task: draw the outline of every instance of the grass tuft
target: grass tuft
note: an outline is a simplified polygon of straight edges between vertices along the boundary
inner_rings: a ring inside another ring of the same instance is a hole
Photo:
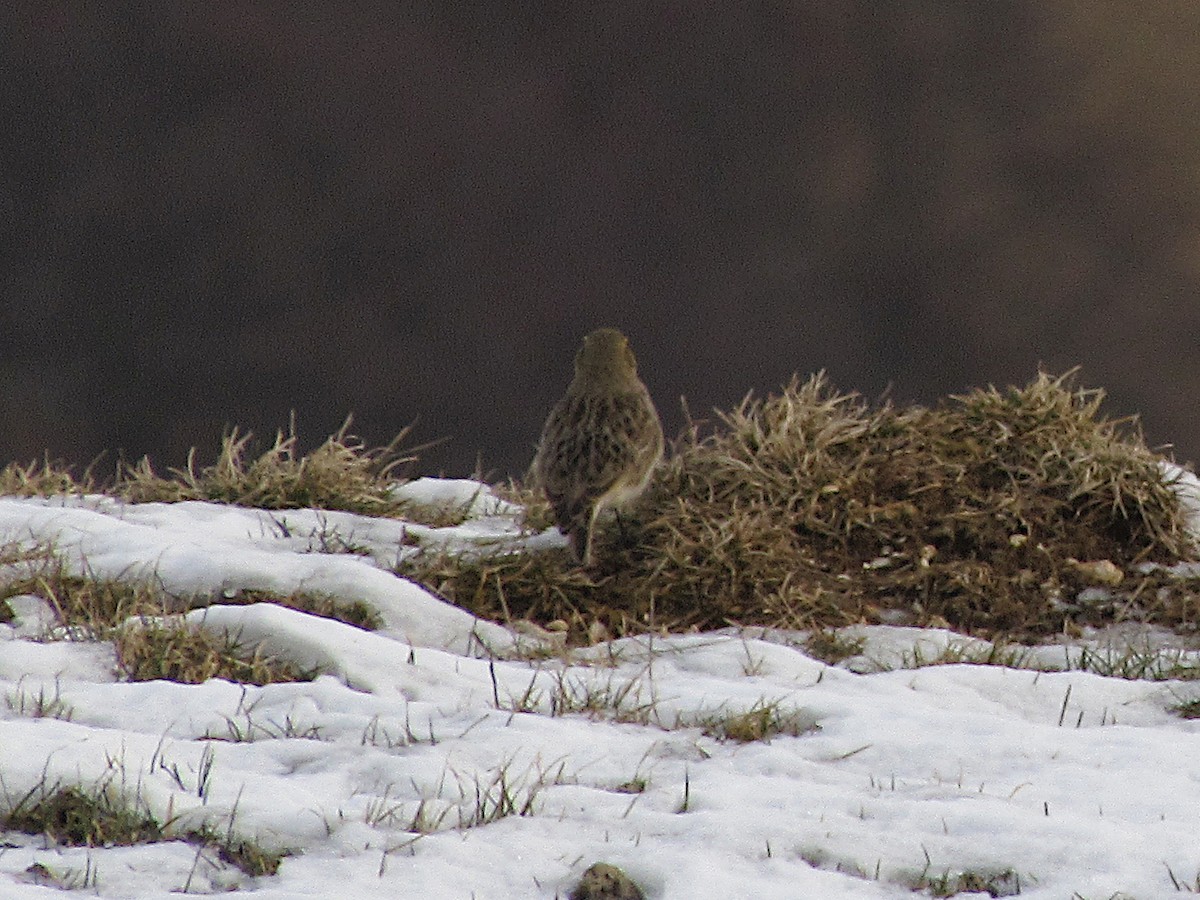
[[[1092,648],[1085,646],[1079,647],[1077,655],[1067,650],[1067,668],[1125,680],[1166,681],[1170,680],[1193,681],[1200,679],[1200,664],[1189,654],[1182,651],[1165,649],[1148,642],[1142,646],[1131,646],[1119,648]]]
[[[220,859],[224,862],[235,867],[250,877],[275,876],[282,862],[289,854],[285,852],[271,851],[253,841],[238,838],[229,833],[223,834],[213,828],[204,828],[189,834],[189,841],[204,847],[215,848]]]
[[[1171,711],[1181,718],[1188,719],[1193,719],[1200,718],[1200,698],[1180,702],[1178,705],[1171,707]]]
[[[92,493],[97,489],[93,474],[94,463],[77,476],[73,467],[64,463],[51,460],[47,457],[41,461],[32,461],[25,465],[15,462],[10,463],[0,470],[0,495],[29,497],[34,496],[53,496]]]
[[[235,428],[224,435],[216,463],[198,469],[194,447],[184,468],[169,468],[167,476],[158,475],[146,457],[134,464],[121,465],[114,493],[132,502],[175,502],[185,500],[205,500],[266,509],[313,508],[340,510],[371,515],[396,515],[404,505],[392,497],[391,489],[397,478],[397,470],[414,461],[415,456],[402,454],[397,448],[409,433],[406,428],[387,447],[370,449],[349,432],[349,417],[342,427],[308,455],[300,454],[294,421],[288,433],[278,432],[272,445],[255,456],[252,451],[253,435]]]
[[[311,614],[318,617],[334,620],[368,631],[376,631],[384,626],[383,619],[376,609],[361,599],[346,601],[334,595],[299,591],[288,594],[278,594],[269,591],[246,589],[221,598],[221,603],[228,605],[248,605],[256,603],[271,603]]]
[[[217,636],[172,617],[181,605],[152,582],[70,575],[61,561],[44,548],[34,548],[21,555],[15,551],[2,557],[10,566],[24,569],[0,585],[0,600],[27,593],[43,598],[52,608],[61,630],[69,640],[113,641],[120,675],[131,681],[164,679],[198,684],[210,678],[262,685],[275,682],[312,680],[316,673],[302,671],[289,662],[244,652],[233,638]],[[365,624],[376,620],[355,604],[339,604],[324,595],[297,594],[282,598],[271,595],[256,595],[247,602],[269,599],[317,614]],[[17,696],[8,700],[35,712],[39,705],[36,699]],[[41,698],[43,709],[58,711],[53,698]]]
[[[199,684],[214,678],[245,684],[262,685],[283,682],[312,681],[316,676],[316,672],[303,670],[286,660],[264,656],[258,650],[248,654],[232,636],[219,636],[181,621],[142,620],[129,623],[115,630],[112,636],[120,672],[128,681],[168,680],[186,684]]]
[[[811,631],[803,641],[802,648],[807,655],[830,665],[834,665],[861,654],[866,646],[866,639],[862,636],[848,636],[832,628],[819,628]]]
[[[1015,896],[1021,894],[1020,875],[1011,869],[1005,869],[995,872],[977,871],[945,872],[935,875],[927,871],[915,878],[909,886],[912,891],[926,892],[933,898],[948,898],[963,894],[977,895],[986,893],[990,898]]]
[[[927,655],[919,643],[915,643],[911,651],[902,652],[899,669],[915,669],[947,665],[959,665],[996,666],[1006,668],[1038,668],[1034,663],[1031,667],[1031,654],[1029,648],[1018,645],[1010,645],[1002,641],[998,641],[975,645],[961,641],[951,641],[932,655]],[[1085,653],[1079,664],[1079,669],[1090,671]]]
[[[90,789],[41,782],[14,803],[8,812],[0,816],[0,829],[44,836],[51,843],[62,846],[93,847],[128,846],[182,839],[203,849],[214,849],[221,859],[251,877],[276,874],[285,853],[268,851],[254,842],[234,836],[230,827],[224,835],[208,826],[178,833],[153,815],[139,794],[132,797],[117,789],[109,777]]]
[[[759,700],[746,711],[703,714],[693,723],[685,720],[680,722],[680,726],[699,725],[705,734],[718,740],[731,740],[739,743],[766,742],[780,735],[797,737],[817,731],[821,728],[812,716],[801,711],[784,709],[780,701]]]
[[[45,835],[52,843],[69,846],[126,846],[163,840],[162,828],[141,804],[130,802],[110,785],[103,785],[90,792],[74,786],[49,788],[39,785],[18,801],[2,819],[3,829]]]
[[[568,632],[568,642],[576,646],[591,643],[589,636],[598,633],[621,634],[642,632],[646,625],[634,602],[623,602],[617,591],[617,579],[611,575],[599,576],[573,565],[564,553],[509,553],[501,556],[444,552],[418,554],[403,560],[395,572],[419,582],[435,593],[483,618],[506,623],[529,621],[553,626],[556,633]]]
[[[60,680],[56,677],[53,692],[49,693],[44,685],[39,685],[36,693],[27,690],[24,685],[25,675],[18,682],[15,690],[5,696],[6,707],[17,716],[33,718],[51,718],[69,722],[74,714],[74,708],[62,699]]]
[[[164,600],[161,592],[150,584],[69,575],[61,562],[47,555],[28,558],[33,571],[4,583],[0,588],[0,599],[31,593],[45,600],[53,610],[59,623],[71,638],[86,640],[104,640],[112,628],[132,617],[164,614]]]

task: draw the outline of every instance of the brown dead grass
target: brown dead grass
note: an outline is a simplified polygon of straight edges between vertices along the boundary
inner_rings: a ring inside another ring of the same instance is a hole
[[[172,502],[202,500],[268,509],[316,508],[385,516],[406,516],[419,520],[425,511],[394,497],[392,491],[422,447],[400,450],[411,429],[407,427],[385,447],[369,447],[349,431],[351,422],[350,418],[311,453],[301,454],[294,420],[286,433],[278,431],[271,445],[259,450],[253,434],[234,428],[223,436],[215,463],[200,467],[193,447],[183,468],[170,468],[160,475],[145,456],[135,463],[118,462],[115,478],[98,481],[95,475],[98,459],[79,474],[69,465],[48,459],[23,464],[12,462],[0,470],[0,495],[43,497],[104,492],[131,502]]]
[[[332,619],[368,631],[377,630],[384,626],[383,619],[375,608],[361,600],[346,600],[329,594],[302,592],[279,594],[268,591],[248,589],[221,598],[222,605],[249,605],[257,603],[271,603],[311,614],[321,618]]]
[[[1023,388],[977,390],[931,407],[872,406],[856,395],[838,394],[820,374],[763,400],[749,397],[705,436],[693,428],[681,438],[638,509],[600,535],[597,567],[585,573],[556,553],[480,559],[445,557],[410,562],[408,573],[485,618],[568,622],[574,640],[583,640],[590,622],[600,621],[616,634],[649,628],[706,629],[731,624],[825,627],[902,618],[920,624],[945,624],[974,635],[1038,636],[1121,614],[1188,628],[1197,622],[1194,593],[1166,604],[1152,597],[1135,565],[1184,559],[1196,551],[1175,494],[1132,420],[1110,420],[1101,415],[1102,391],[1079,389],[1072,373],[1057,378],[1042,373]],[[1119,595],[1143,601],[1114,610],[1074,604],[1077,593],[1101,577],[1122,577]],[[544,519],[543,502],[529,505],[530,520]]]
[[[75,468],[67,464],[46,458],[41,461],[33,461],[27,464],[12,462],[0,470],[0,495],[19,496],[25,497],[91,493],[98,489],[93,472],[96,462],[77,475]]]
[[[0,600],[23,594],[37,595],[50,605],[59,624],[69,630],[70,636],[77,639],[101,640],[108,630],[129,618],[163,615],[167,611],[162,594],[151,584],[77,576],[68,573],[60,561],[46,550],[36,550],[26,561],[30,569],[28,574],[6,579],[0,587]]]
[[[160,476],[145,456],[135,464],[121,464],[113,493],[132,502],[175,502],[185,500],[204,500],[268,509],[311,508],[341,510],[371,515],[399,515],[405,507],[390,494],[399,470],[416,460],[414,455],[401,453],[398,448],[409,433],[406,428],[386,447],[370,448],[349,432],[350,419],[307,456],[300,453],[294,422],[288,433],[277,432],[273,444],[255,455],[253,435],[234,429],[224,436],[216,462],[199,468],[194,447],[184,468],[172,468]]]
[[[50,605],[65,636],[75,640],[112,640],[115,649],[118,673],[129,681],[167,679],[185,683],[201,683],[210,678],[257,684],[313,679],[315,673],[300,670],[290,663],[239,647],[236,639],[217,636],[170,616],[182,610],[178,599],[167,596],[155,583],[72,575],[47,548],[10,549],[0,554],[0,561],[27,572],[13,572],[0,586],[0,601],[22,594],[38,595]],[[242,599],[242,603],[269,601],[332,618],[349,609],[343,620],[352,619],[361,627],[371,619],[352,604],[336,604],[327,597],[303,595],[277,596],[260,592]]]
[[[283,682],[312,681],[316,672],[302,670],[287,660],[267,656],[258,651],[249,652],[239,646],[236,638],[216,635],[178,620],[125,623],[112,633],[119,672],[129,681],[168,680],[186,684],[201,684],[210,679],[218,678],[237,683],[261,685]]]

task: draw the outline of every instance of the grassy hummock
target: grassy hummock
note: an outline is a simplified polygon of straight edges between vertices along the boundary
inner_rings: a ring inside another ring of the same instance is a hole
[[[862,621],[947,625],[974,635],[1044,636],[1078,624],[1107,623],[1122,617],[1186,627],[1197,622],[1197,604],[1157,589],[1163,573],[1141,571],[1139,563],[1173,563],[1195,552],[1182,507],[1160,456],[1147,447],[1135,421],[1102,416],[1103,391],[1077,388],[1073,372],[1057,378],[1042,373],[1024,387],[979,389],[929,408],[870,404],[857,395],[837,393],[822,374],[792,382],[767,399],[747,398],[706,435],[693,426],[682,435],[639,507],[605,530],[598,543],[599,566],[588,572],[577,569],[562,554],[546,553],[487,558],[448,556],[413,560],[405,571],[460,605],[488,618],[566,624],[577,637],[596,632],[596,622],[616,634],[645,629],[706,629],[735,623],[823,629]],[[544,518],[541,500],[523,494],[531,519]],[[1076,602],[1087,587],[1092,603]]]

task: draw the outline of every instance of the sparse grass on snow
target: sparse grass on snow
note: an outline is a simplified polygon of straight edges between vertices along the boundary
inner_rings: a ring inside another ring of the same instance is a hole
[[[102,686],[60,679],[48,652],[38,676],[10,678],[4,693],[7,722],[47,756],[34,788],[20,759],[21,792],[5,792],[0,827],[42,836],[55,849],[187,841],[196,859],[171,885],[186,892],[202,859],[289,884],[280,862],[301,872],[309,853],[346,874],[368,852],[374,880],[408,886],[438,854],[458,853],[465,837],[438,843],[447,831],[472,832],[471,848],[525,848],[537,868],[519,883],[562,893],[588,862],[573,834],[628,852],[669,891],[682,877],[667,834],[689,835],[745,872],[711,874],[741,889],[751,877],[864,892],[1013,895],[1063,881],[1042,848],[1064,814],[1105,846],[1125,846],[1131,822],[1152,822],[1167,839],[1140,871],[1144,885],[1187,892],[1190,842],[1176,827],[1186,776],[1160,761],[1151,805],[1122,791],[1093,749],[1176,760],[1149,729],[1186,729],[1197,714],[1190,683],[1200,670],[1193,650],[1072,640],[1093,626],[1149,622],[1186,632],[1200,623],[1200,576],[1166,566],[1195,554],[1186,516],[1162,458],[1147,449],[1133,423],[1103,419],[1100,394],[1043,374],[1024,388],[978,390],[930,409],[879,406],[833,391],[821,375],[721,415],[712,430],[688,429],[640,507],[603,530],[596,569],[574,567],[549,533],[546,503],[521,486],[413,485],[397,491],[395,446],[370,451],[343,429],[302,457],[293,431],[256,456],[249,435],[231,431],[215,464],[156,473],[146,461],[124,469],[109,492],[128,501],[209,500],[251,510],[196,505],[196,520],[220,533],[209,546],[190,524],[118,575],[99,578],[29,532],[0,549],[0,600],[39,597],[48,614],[33,634],[29,598],[0,605],[16,648],[22,642],[112,643],[124,698],[95,714]],[[118,545],[138,528],[175,528],[193,513],[78,496],[51,504],[27,503],[43,529],[66,520],[73,547]],[[449,648],[462,624],[484,626],[385,573],[394,569],[472,613],[543,637],[501,659]],[[95,492],[94,479],[48,463],[4,469],[0,491],[31,498]],[[174,574],[220,567],[243,531],[252,550],[189,597],[167,593],[154,553],[173,553]],[[82,867],[37,861],[24,880],[105,894],[105,874],[88,860]],[[118,778],[111,762],[127,738],[152,760],[137,779]],[[222,628],[199,627],[190,606],[266,604],[303,611],[219,609]],[[992,728],[979,746],[955,731],[946,703]],[[255,832],[234,828],[243,789],[256,793]],[[934,625],[909,647],[877,622]],[[240,645],[237,627],[250,622],[279,655]],[[254,508],[340,510],[355,514],[259,513]],[[481,882],[458,859],[454,876],[476,889]],[[256,839],[273,830],[298,836],[296,845]],[[1106,792],[1080,799],[1079,777]],[[1035,640],[1067,635],[1061,648]]]
[[[43,600],[53,612],[58,636],[73,640],[112,641],[119,672],[130,681],[165,679],[187,683],[201,683],[213,677],[254,684],[312,679],[313,675],[285,661],[264,657],[257,651],[241,649],[235,636],[219,636],[186,624],[177,617],[181,604],[152,582],[72,575],[50,549],[43,547],[23,548],[11,545],[1,555],[7,563],[11,576],[0,585],[0,608],[8,609],[6,598],[30,594]],[[343,606],[326,597],[297,595],[284,598],[257,591],[253,598],[305,609],[326,617],[334,617]],[[371,615],[352,604],[345,604],[355,622],[372,621]]]

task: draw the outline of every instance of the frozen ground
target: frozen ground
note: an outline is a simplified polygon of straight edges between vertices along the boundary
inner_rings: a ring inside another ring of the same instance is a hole
[[[898,669],[965,643],[949,633],[883,627],[863,629],[864,654],[834,668],[795,650],[797,635],[732,632],[616,642],[562,660],[529,661],[506,630],[477,621],[389,573],[406,537],[489,553],[522,540],[508,508],[468,483],[425,480],[405,489],[418,501],[474,504],[467,523],[442,530],[339,513],[267,512],[199,503],[126,505],[102,497],[52,501],[0,498],[0,542],[50,543],[72,565],[101,577],[156,576],[173,595],[221,597],[242,588],[322,591],[367,601],[380,611],[386,626],[374,634],[272,605],[222,606],[188,614],[207,629],[227,629],[325,673],[312,683],[246,687],[219,681],[198,685],[117,682],[109,645],[46,640],[46,609],[28,597],[14,626],[0,626],[0,802],[9,805],[41,781],[89,786],[108,781],[181,830],[204,823],[288,852],[276,876],[250,879],[214,855],[180,841],[122,848],[60,849],[23,833],[0,835],[0,898],[62,897],[54,883],[106,898],[146,898],[241,889],[261,898],[565,898],[589,864],[602,860],[623,868],[651,898],[895,898],[957,886],[1031,898],[1156,898],[1200,889],[1200,726],[1170,711],[1200,693],[1191,682],[1122,680],[1079,671],[1045,672],[971,664]],[[801,734],[742,744],[706,735],[704,724],[767,704]],[[1105,653],[1110,642],[1167,645],[1166,635],[1113,633],[1092,641]],[[1060,667],[1072,650],[1048,646],[1025,661]],[[37,696],[58,696],[61,718],[29,716]],[[1189,650],[1164,650],[1175,662],[1195,662]],[[562,711],[587,705],[607,707],[607,714]]]

